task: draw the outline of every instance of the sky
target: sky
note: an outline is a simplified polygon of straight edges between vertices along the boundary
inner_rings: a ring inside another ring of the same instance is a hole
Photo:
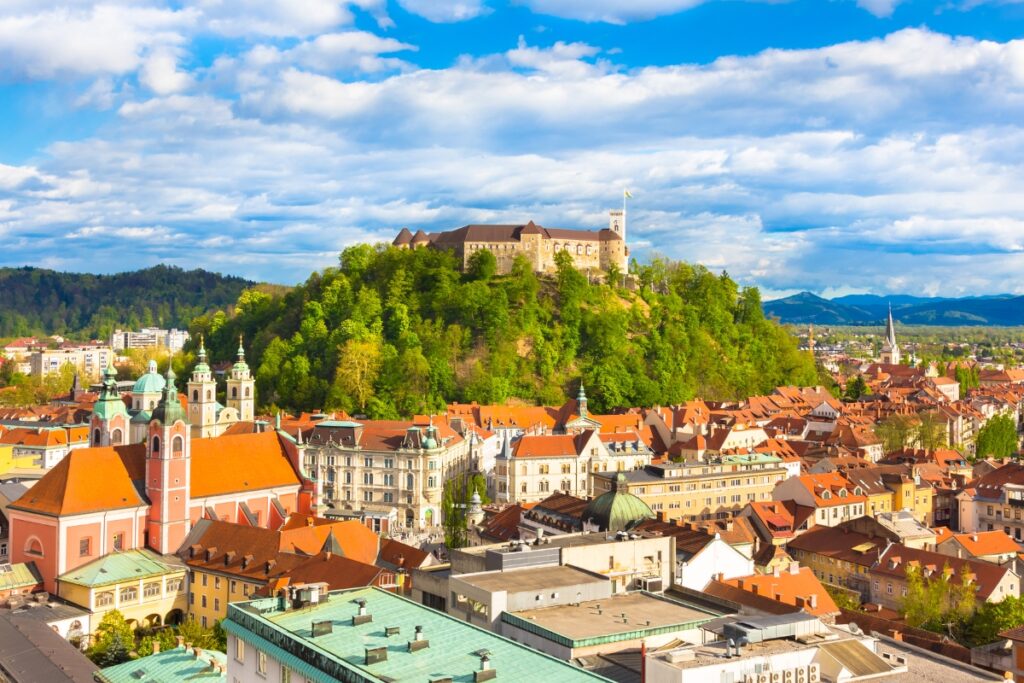
[[[662,257],[700,262],[772,297],[808,290],[828,296],[859,292],[954,296],[1024,291],[1024,0],[357,0],[5,0],[0,3],[0,265],[105,273],[169,263],[291,285],[332,264],[345,246],[364,241],[390,241],[400,228],[442,230],[476,222],[536,222],[544,226],[599,229],[629,188],[627,241],[638,260]]]

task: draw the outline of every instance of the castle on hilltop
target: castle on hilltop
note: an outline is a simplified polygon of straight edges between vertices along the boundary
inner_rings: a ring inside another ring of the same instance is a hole
[[[511,271],[516,256],[525,256],[536,273],[555,272],[555,255],[560,251],[566,252],[572,257],[575,267],[580,270],[608,270],[614,265],[622,273],[627,272],[629,251],[625,241],[626,219],[624,210],[612,210],[609,215],[609,227],[598,230],[579,230],[543,227],[532,222],[512,225],[472,224],[453,230],[427,234],[422,229],[413,234],[406,228],[402,229],[391,244],[401,249],[427,247],[452,251],[460,258],[464,270],[472,254],[481,250],[489,250],[496,257],[498,273],[505,274]]]

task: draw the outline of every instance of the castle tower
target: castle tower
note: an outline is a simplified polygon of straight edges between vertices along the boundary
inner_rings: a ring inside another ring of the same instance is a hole
[[[198,362],[193,371],[191,379],[187,385],[188,407],[188,420],[191,424],[193,433],[196,438],[209,438],[215,436],[217,416],[216,389],[216,384],[208,363],[203,338],[200,336],[200,347],[198,351]]]
[[[151,503],[146,529],[148,547],[162,554],[174,553],[181,545],[189,531],[191,430],[185,410],[180,401],[174,381],[173,369],[167,368],[165,388],[161,400],[154,410],[147,434],[145,484],[146,493]]]
[[[245,360],[245,355],[242,338],[240,335],[236,362],[231,369],[230,376],[227,382],[227,393],[226,406],[237,410],[240,421],[254,421],[255,383],[251,375],[250,369]]]
[[[623,210],[611,210],[609,213],[609,229],[613,232],[621,237],[624,242],[626,239],[626,216],[624,208]]]
[[[888,314],[885,337],[882,345],[881,358],[881,362],[884,364],[898,365],[900,363],[901,355],[899,347],[896,340],[894,322],[890,305]]]
[[[103,374],[103,384],[99,399],[95,402],[90,422],[91,446],[118,446],[127,444],[129,437],[129,426],[130,420],[126,406],[122,399],[116,383],[116,372],[112,365],[108,365]]]

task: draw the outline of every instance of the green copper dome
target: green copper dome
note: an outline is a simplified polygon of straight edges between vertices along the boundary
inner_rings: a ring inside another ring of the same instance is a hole
[[[180,400],[174,381],[176,376],[173,370],[169,367],[165,376],[166,383],[161,400],[153,411],[152,419],[160,422],[164,425],[171,425],[179,420],[188,423],[185,409]]]
[[[611,491],[605,493],[591,501],[583,512],[582,519],[599,525],[600,530],[612,532],[628,531],[645,519],[655,518],[655,514],[645,502],[633,494],[628,493],[628,484],[624,473],[619,473],[616,478]]]
[[[104,372],[103,386],[99,398],[94,405],[93,415],[102,420],[109,420],[116,415],[122,415],[127,417],[127,409],[120,395],[116,381],[116,371],[111,364]]]
[[[197,355],[198,361],[193,371],[197,373],[210,373],[210,368],[207,362],[207,356],[204,343],[204,340],[201,334],[200,339],[200,344]]]
[[[166,381],[157,371],[157,364],[155,360],[150,360],[148,367],[148,371],[139,378],[133,386],[132,393],[136,394],[155,393],[161,393],[165,387]]]
[[[437,436],[437,429],[432,423],[427,427],[426,436],[422,444],[424,449],[434,449],[438,447],[436,436]]]

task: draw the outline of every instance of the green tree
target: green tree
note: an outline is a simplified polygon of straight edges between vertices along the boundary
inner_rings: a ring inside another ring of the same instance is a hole
[[[1009,596],[998,602],[984,602],[970,620],[966,629],[966,641],[971,646],[980,646],[996,641],[1000,632],[1014,628],[1024,626],[1024,598],[1015,596]]]
[[[365,411],[368,400],[373,396],[375,383],[380,373],[382,356],[380,340],[374,339],[361,340],[350,339],[342,346],[335,376],[335,385],[339,390],[352,399],[352,403],[361,411]]]
[[[121,612],[116,609],[106,613],[96,629],[94,641],[85,654],[97,665],[102,668],[122,663],[129,660],[135,643],[134,634]]]
[[[487,281],[494,277],[497,271],[497,262],[493,253],[489,250],[483,249],[474,252],[469,258],[467,262],[467,274],[471,279]]]
[[[915,436],[915,423],[912,417],[898,414],[894,414],[878,423],[875,428],[875,433],[882,441],[886,453],[903,450],[912,442]]]
[[[914,440],[919,447],[928,450],[932,450],[948,446],[948,431],[946,422],[935,412],[922,412],[917,415],[917,424],[914,430]]]
[[[846,400],[855,401],[866,395],[870,394],[870,390],[862,375],[857,374],[853,379],[848,382],[843,396]]]
[[[977,586],[969,566],[965,564],[954,582],[954,573],[947,562],[941,570],[926,576],[921,566],[917,564],[909,564],[906,568],[907,593],[902,600],[901,610],[908,625],[948,634],[954,637],[962,636],[965,626],[974,614],[977,606],[976,597]]]
[[[1004,414],[998,414],[989,419],[979,431],[976,437],[975,446],[976,457],[981,458],[991,457],[1002,458],[1015,454],[1019,448],[1019,443],[1016,424],[1011,416]]]

